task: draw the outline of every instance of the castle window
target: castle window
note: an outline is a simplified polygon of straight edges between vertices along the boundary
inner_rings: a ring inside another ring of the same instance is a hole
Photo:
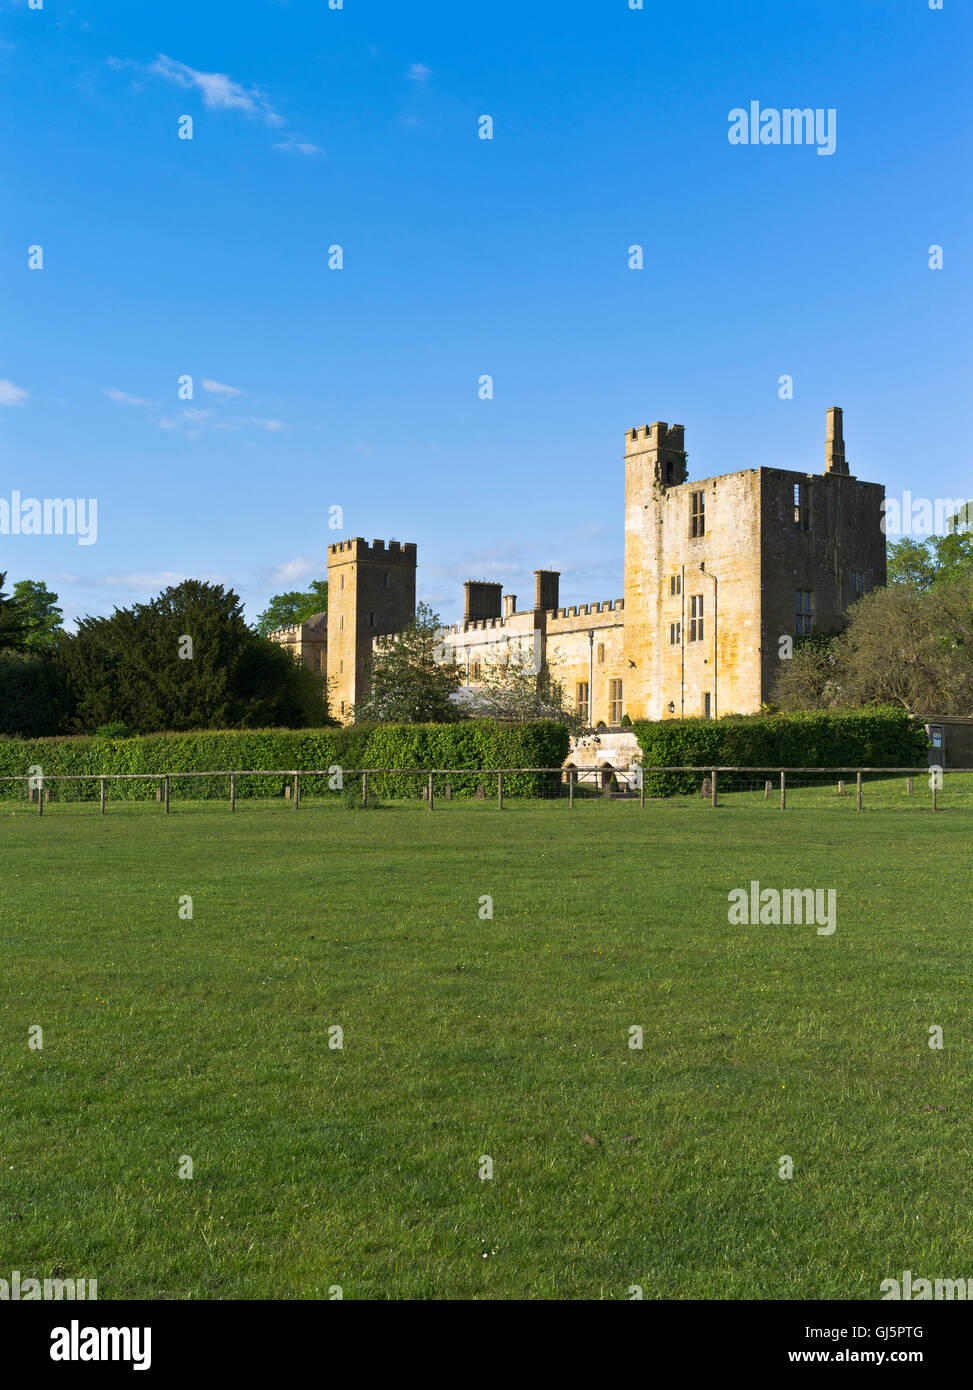
[[[468,676],[468,681],[477,681],[481,678],[482,668],[479,660],[470,661]]]
[[[670,645],[681,645],[681,622],[670,623],[669,636]]]
[[[851,586],[853,598],[858,598],[862,596],[864,592],[864,572],[851,572]]]
[[[798,591],[796,593],[796,615],[795,630],[797,636],[808,635],[812,630],[812,591]]]
[[[374,612],[369,612],[369,627],[374,629],[374,620],[375,616]]]
[[[705,493],[701,491],[691,492],[691,520],[690,535],[692,539],[704,536],[705,532]]]
[[[577,713],[579,717],[587,722],[590,722],[589,689],[589,682],[578,682],[576,689],[576,703]]]
[[[599,664],[603,664],[605,660],[605,647],[603,643],[599,643],[597,649],[597,660]]]
[[[674,467],[673,463],[670,461],[666,463],[666,483],[671,484],[674,480],[673,471]]]
[[[343,660],[339,660],[339,674],[343,674]]]
[[[681,593],[681,575],[672,575],[670,578],[670,596],[679,596]]]
[[[704,636],[703,601],[704,596],[700,594],[691,596],[690,642],[702,641]]]
[[[704,692],[702,699],[702,716],[707,719],[711,717],[711,696],[709,692]]]
[[[620,723],[622,716],[622,680],[612,680],[610,683],[610,724],[615,725]]]
[[[799,482],[794,484],[794,494],[793,498],[794,512],[794,528],[804,530],[810,530],[809,488],[807,482]]]
[[[389,588],[389,576],[388,572],[384,572],[383,577],[383,587],[387,589]]]
[[[343,573],[340,577],[340,588],[343,589],[344,587],[344,577]]]
[[[342,630],[344,629],[344,615],[339,615],[339,629]]]

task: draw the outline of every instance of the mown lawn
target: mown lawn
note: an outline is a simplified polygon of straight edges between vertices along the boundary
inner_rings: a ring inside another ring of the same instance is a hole
[[[403,805],[353,812],[334,806],[176,804],[167,819],[156,805],[49,805],[42,820],[26,808],[0,807],[0,1275],[97,1277],[100,1298],[326,1298],[336,1284],[347,1298],[624,1298],[639,1284],[646,1298],[878,1298],[885,1277],[973,1277],[969,1185],[973,1099],[969,862],[971,814],[854,808],[854,787],[847,802],[779,810],[741,796],[715,811],[696,798],[664,803],[542,803]],[[812,926],[730,926],[726,894],[755,878],[764,887],[837,888],[837,932],[821,937]],[[930,1026],[943,1028],[943,1050],[928,1047]],[[43,1027],[43,1049],[27,1047],[32,1025]],[[193,1179],[179,1178],[181,1155],[192,1157]],[[343,1049],[328,1047],[331,1026],[343,1029]],[[181,896],[192,896],[192,920],[179,918]],[[781,1157],[793,1159],[793,1179],[778,1177]],[[493,920],[480,918],[482,896],[493,898]],[[493,1178],[479,1178],[482,1155],[493,1159]],[[632,1027],[643,1028],[643,1049],[629,1048]]]

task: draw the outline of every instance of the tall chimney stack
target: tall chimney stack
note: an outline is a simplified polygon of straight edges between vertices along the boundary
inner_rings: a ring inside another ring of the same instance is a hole
[[[827,412],[826,454],[825,473],[848,475],[849,469],[845,456],[845,449],[843,437],[843,426],[842,409],[838,407],[830,407]]]

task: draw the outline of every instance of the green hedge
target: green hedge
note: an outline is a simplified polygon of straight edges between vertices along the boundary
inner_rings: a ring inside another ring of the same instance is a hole
[[[479,720],[453,725],[368,725],[301,730],[241,730],[162,734],[116,739],[83,736],[40,739],[0,738],[0,777],[26,775],[32,766],[39,765],[45,775],[188,772],[228,770],[360,768],[456,768],[474,771],[497,768],[560,767],[568,753],[569,735],[565,726],[546,720],[514,727]],[[419,796],[423,779],[418,773],[378,773],[370,785],[377,796]],[[199,777],[173,782],[171,794],[194,799],[228,797],[228,780],[224,777]],[[238,778],[235,795],[240,799],[283,796],[285,777]],[[518,773],[505,780],[505,795],[538,795],[548,789],[542,784],[560,777]],[[111,799],[154,800],[157,783],[147,781],[120,781],[108,785]],[[49,783],[55,800],[98,800],[97,781]],[[328,777],[302,777],[302,794],[313,795],[328,792]],[[455,796],[475,796],[477,777],[451,779]],[[25,799],[26,783],[0,783],[0,798]]]
[[[798,712],[774,715],[727,716],[716,721],[698,718],[635,722],[634,728],[642,753],[646,791],[663,796],[699,791],[699,774],[650,774],[648,768],[670,766],[831,767],[854,766],[918,766],[926,763],[927,739],[922,723],[895,707],[876,707],[863,710]]]

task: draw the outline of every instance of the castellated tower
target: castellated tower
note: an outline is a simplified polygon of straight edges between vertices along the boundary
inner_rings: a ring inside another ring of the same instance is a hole
[[[375,540],[370,545],[361,537],[328,545],[328,634],[327,667],[330,712],[337,718],[348,723],[352,706],[365,695],[367,666],[374,638],[401,631],[415,616],[417,551],[415,543]]]
[[[664,565],[659,507],[668,487],[678,487],[688,478],[684,441],[684,426],[658,422],[625,431],[625,653],[627,660],[625,675],[626,708],[632,717],[647,717],[653,691],[658,689],[658,674],[653,668],[662,616],[658,602]]]

